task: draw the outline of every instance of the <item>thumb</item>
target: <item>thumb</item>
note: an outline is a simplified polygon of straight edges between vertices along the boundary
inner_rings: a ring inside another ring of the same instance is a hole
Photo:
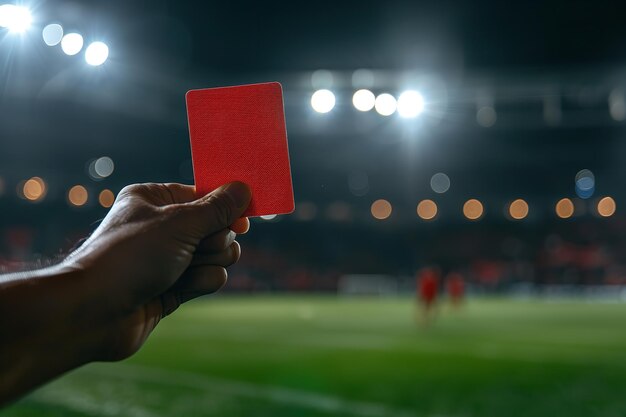
[[[188,208],[190,213],[189,220],[194,222],[194,226],[198,228],[203,237],[221,230],[230,226],[243,215],[249,204],[251,199],[251,193],[249,187],[245,184],[241,182],[233,182],[222,186],[203,197],[190,203],[185,204]]]

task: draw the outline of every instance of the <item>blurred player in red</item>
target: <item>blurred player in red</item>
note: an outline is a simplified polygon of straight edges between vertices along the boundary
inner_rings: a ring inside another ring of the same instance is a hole
[[[447,275],[446,284],[447,293],[451,302],[453,307],[458,308],[462,303],[464,298],[465,288],[463,277],[460,273],[456,272],[451,272]]]
[[[422,306],[421,313],[421,322],[426,325],[430,322],[431,318],[434,314],[434,310],[438,291],[438,271],[434,268],[424,268],[418,272],[416,286],[418,293],[417,295]]]

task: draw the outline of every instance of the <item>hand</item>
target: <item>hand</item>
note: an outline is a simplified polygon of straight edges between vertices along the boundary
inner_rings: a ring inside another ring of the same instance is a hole
[[[239,219],[250,202],[250,191],[243,183],[231,183],[219,188],[206,196],[196,199],[194,187],[177,184],[150,184],[134,185],[124,188],[101,225],[93,234],[67,261],[70,266],[81,271],[91,295],[87,299],[96,300],[94,334],[91,339],[99,342],[94,360],[118,360],[128,357],[138,350],[161,319],[190,299],[217,291],[227,280],[226,268],[238,260],[241,252],[239,244],[235,240],[236,232],[245,233],[249,226],[248,219]]]

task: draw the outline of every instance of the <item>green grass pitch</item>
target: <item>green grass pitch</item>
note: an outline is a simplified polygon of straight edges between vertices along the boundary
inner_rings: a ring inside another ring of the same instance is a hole
[[[4,416],[118,416],[141,417],[182,416],[344,416],[366,417],[394,416],[474,416],[478,417],[545,416],[626,416],[626,304],[605,304],[577,301],[555,302],[496,299],[470,300],[459,312],[442,305],[434,324],[426,328],[416,325],[412,299],[341,298],[312,296],[302,297],[236,297],[220,295],[183,306],[176,314],[165,319],[141,352],[129,361],[113,364],[94,364],[67,375],[0,412]]]

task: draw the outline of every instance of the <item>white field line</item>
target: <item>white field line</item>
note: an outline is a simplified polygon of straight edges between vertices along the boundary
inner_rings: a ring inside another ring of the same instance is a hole
[[[100,376],[127,379],[191,388],[213,394],[218,393],[238,397],[245,397],[298,406],[339,415],[350,415],[362,417],[412,417],[417,415],[409,411],[394,409],[379,403],[347,400],[339,397],[293,389],[211,377],[188,372],[164,370],[150,367],[126,364],[108,364],[96,367],[91,367],[83,370]]]
[[[52,388],[47,388],[34,395],[34,400],[37,402],[60,406],[70,410],[95,416],[110,417],[124,416],[131,417],[163,417],[163,415],[149,411],[136,404],[130,405],[118,402],[113,398],[102,398],[71,388],[58,389]]]
[[[463,357],[473,357],[486,360],[515,360],[520,362],[582,364],[589,362],[585,357],[565,356],[560,354],[559,345],[537,346],[527,343],[523,345],[510,343],[504,346],[496,345],[474,344],[462,347],[454,346],[441,346],[440,344],[424,343],[408,347],[400,346],[388,338],[374,336],[325,334],[315,337],[306,336],[297,338],[276,338],[269,341],[265,335],[263,338],[252,335],[247,335],[243,333],[230,332],[219,337],[220,340],[243,342],[260,342],[264,344],[284,346],[302,346],[325,349],[365,350],[391,352],[440,353],[445,353]],[[206,340],[205,336],[180,331],[175,334],[188,340]],[[549,355],[545,354],[546,349],[555,354]]]

